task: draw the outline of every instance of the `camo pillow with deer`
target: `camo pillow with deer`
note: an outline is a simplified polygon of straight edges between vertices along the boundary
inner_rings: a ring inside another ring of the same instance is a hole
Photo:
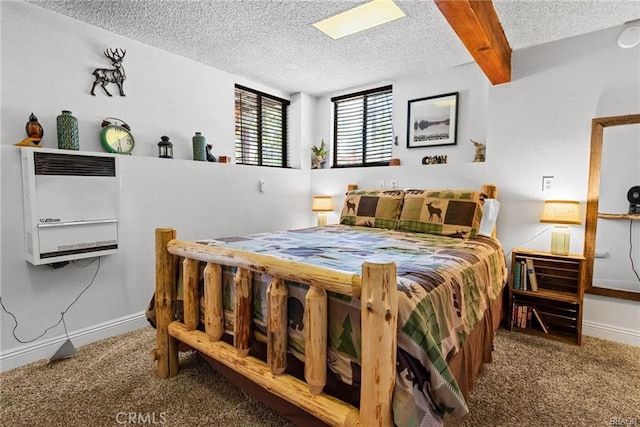
[[[406,190],[402,211],[398,223],[397,229],[401,231],[417,232],[469,239],[477,236],[482,215],[481,196],[480,191],[454,190]]]
[[[340,224],[389,229],[395,229],[398,223],[404,197],[404,190],[352,190],[347,193],[345,199],[341,213]]]

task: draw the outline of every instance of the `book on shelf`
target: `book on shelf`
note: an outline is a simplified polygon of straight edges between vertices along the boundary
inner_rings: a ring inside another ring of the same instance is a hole
[[[525,305],[521,305],[514,302],[512,312],[512,327],[525,328],[531,328],[532,312],[532,307]]]
[[[528,328],[530,325],[529,309],[530,307],[526,305],[522,305],[520,310],[519,321],[519,325],[517,325],[521,328]],[[528,321],[529,319],[529,323],[528,325]]]
[[[514,302],[512,308],[512,313],[511,326],[524,329],[534,329],[534,319],[544,333],[549,333],[549,328],[544,320],[535,306],[520,304]]]
[[[528,290],[528,282],[527,269],[526,264],[524,260],[520,260],[520,269],[521,273],[520,275],[521,279],[520,288],[522,290]]]
[[[537,309],[534,307],[532,307],[533,316],[535,317],[538,323],[544,332],[544,333],[548,333],[549,331],[547,324],[545,323]]]
[[[530,286],[529,286],[531,291],[537,291],[538,287],[536,275],[533,260],[527,257],[526,262],[526,268]]]
[[[537,290],[537,281],[535,277],[535,271],[531,272],[533,269],[533,264],[532,260],[526,259],[518,259],[513,264],[513,281],[512,288],[515,290]],[[528,265],[528,260],[531,264],[531,266]]]
[[[519,327],[520,323],[520,319],[522,308],[518,305],[514,303],[514,308],[513,313],[514,311],[512,327]]]
[[[515,326],[520,327],[522,323],[522,318],[524,310],[524,307],[522,306],[518,306],[517,309],[518,316],[517,317]]]

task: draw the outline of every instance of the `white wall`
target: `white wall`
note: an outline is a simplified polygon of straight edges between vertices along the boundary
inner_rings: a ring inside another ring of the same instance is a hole
[[[136,142],[134,155],[118,157],[121,179],[121,253],[101,258],[100,270],[93,284],[64,317],[75,346],[146,324],[142,315],[154,289],[153,237],[155,227],[177,227],[179,237],[190,239],[233,235],[312,225],[313,219],[310,215],[309,168],[289,170],[191,161],[191,135],[200,130],[213,145],[214,154],[234,156],[234,83],[240,83],[284,98],[288,95],[229,74],[21,2],[1,2],[2,33],[1,118],[1,213],[2,231],[0,277],[2,304],[18,318],[19,326],[15,332],[20,340],[29,341],[60,320],[60,314],[90,282],[97,265],[82,261],[57,270],[47,266],[32,266],[24,260],[22,192],[19,148],[12,145],[25,138],[25,124],[33,111],[44,128],[45,135],[41,145],[47,148],[57,148],[56,117],[63,109],[70,109],[79,120],[81,151],[103,152],[99,141],[100,123],[107,115],[121,118],[131,126]],[[5,370],[32,360],[50,357],[62,342],[64,330],[61,324],[34,342],[23,344],[13,338],[14,320],[2,311],[0,369]],[[110,47],[127,49],[124,65],[128,76],[124,86],[126,97],[115,95],[110,98],[97,89],[95,97],[90,95],[93,68],[111,65],[101,52]],[[174,160],[157,159],[157,143],[162,135],[169,135],[174,145]],[[294,121],[295,141],[311,146],[307,136]],[[301,150],[294,150],[294,163],[302,164]],[[307,120],[301,109],[293,114],[297,121]],[[258,182],[262,178],[266,183],[265,193],[258,192]]]
[[[510,201],[502,219],[503,229],[512,229],[513,233],[505,238],[507,246],[525,240],[543,226],[535,224],[540,208],[539,200],[549,197],[538,191],[541,175],[556,175],[556,189],[550,196],[586,201],[591,125],[591,118],[636,113],[640,112],[640,49],[620,49],[616,42],[622,26],[514,53],[514,83],[493,88],[490,93],[489,127],[499,146],[499,161],[506,166],[499,169],[499,182],[507,192]],[[585,295],[583,333],[640,345],[640,303]],[[572,227],[572,252],[582,253],[584,227]],[[526,245],[535,248],[545,248],[549,241],[548,233]],[[524,158],[530,167],[524,167],[518,158]],[[618,238],[622,241],[629,238],[622,233]],[[640,246],[640,241],[636,236],[636,246]],[[532,200],[537,208],[533,209]]]
[[[400,159],[401,165],[421,165],[423,156],[447,155],[447,163],[463,163],[472,162],[475,156],[475,147],[470,140],[486,143],[487,125],[487,98],[490,84],[477,65],[474,63],[452,69],[437,75],[429,75],[392,82],[382,82],[373,86],[352,88],[317,99],[318,108],[321,113],[317,117],[315,142],[317,146],[323,138],[332,148],[333,122],[333,113],[331,97],[383,86],[390,84],[393,86],[393,128],[397,144],[393,146],[392,157]],[[453,145],[407,149],[407,133],[408,101],[416,99],[444,94],[459,92],[458,109],[458,116],[465,119],[458,122],[457,135],[457,143]]]
[[[538,222],[545,199],[572,199],[581,201],[584,216],[587,188],[591,125],[591,118],[640,113],[640,49],[620,49],[616,41],[622,26],[515,52],[513,56],[513,82],[489,87],[476,65],[470,64],[445,73],[394,83],[394,123],[401,142],[406,132],[406,102],[412,99],[460,90],[459,135],[458,146],[448,147],[450,158],[465,159],[457,152],[468,143],[468,138],[483,140],[487,143],[487,162],[416,166],[424,155],[445,154],[442,147],[407,150],[402,144],[394,149],[394,156],[402,159],[402,167],[364,168],[342,170],[313,170],[311,186],[313,192],[335,195],[342,204],[346,183],[356,183],[362,188],[377,187],[379,180],[397,180],[399,187],[460,188],[476,187],[482,183],[498,184],[501,206],[498,221],[498,235],[508,252],[515,247],[548,250],[550,243],[549,226]],[[586,294],[583,333],[640,346],[640,303]],[[571,253],[583,253],[584,227],[571,227]],[[543,174],[556,176],[555,187],[549,192],[541,192]],[[330,120],[318,128],[319,135],[331,134]],[[328,98],[323,98],[324,110],[330,109]],[[330,220],[338,221],[339,207]],[[640,241],[636,232],[634,245],[640,248]],[[617,239],[628,239],[628,234],[622,234]],[[473,159],[473,149],[465,158]]]

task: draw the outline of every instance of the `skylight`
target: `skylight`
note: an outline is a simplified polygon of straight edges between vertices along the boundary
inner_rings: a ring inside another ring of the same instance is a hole
[[[391,0],[374,0],[326,19],[312,25],[335,40],[393,21],[406,16],[404,12]]]

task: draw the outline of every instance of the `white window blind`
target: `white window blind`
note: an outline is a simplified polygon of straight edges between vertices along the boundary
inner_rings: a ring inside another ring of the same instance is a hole
[[[235,138],[236,164],[282,167],[288,167],[287,148],[287,108],[290,102],[286,100],[242,86],[235,85]]]
[[[333,167],[343,167],[387,165],[391,159],[393,139],[392,114],[392,86],[384,87],[332,98],[334,105],[334,138]]]

